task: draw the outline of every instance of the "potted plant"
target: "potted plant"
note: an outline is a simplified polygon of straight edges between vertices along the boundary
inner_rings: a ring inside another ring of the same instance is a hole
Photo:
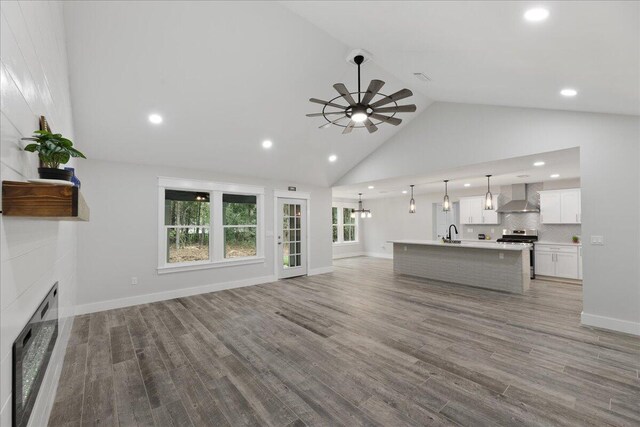
[[[36,142],[27,145],[24,150],[30,152],[37,152],[41,165],[38,169],[40,179],[51,179],[71,181],[74,172],[58,168],[61,164],[65,164],[73,157],[77,157],[86,158],[84,154],[74,148],[72,141],[64,137],[60,134],[54,134],[46,130],[37,130],[32,137],[22,139]]]
[[[572,241],[575,245],[576,244],[580,243],[580,237],[576,235],[572,236]]]

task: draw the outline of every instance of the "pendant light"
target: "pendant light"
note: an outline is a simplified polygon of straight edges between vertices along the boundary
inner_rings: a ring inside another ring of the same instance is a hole
[[[361,218],[371,218],[372,216],[371,211],[363,208],[363,203],[361,198],[362,194],[363,193],[359,193],[358,209],[352,209],[351,212],[351,218],[355,218],[359,213],[360,217]]]
[[[486,175],[488,184],[488,190],[485,197],[485,204],[484,209],[487,210],[493,210],[493,199],[492,195],[490,191],[490,177],[493,175]]]
[[[414,185],[410,185],[411,189],[411,197],[410,202],[409,213],[411,213],[412,214],[416,212],[416,206],[414,198],[414,192],[413,194],[414,189]]]
[[[443,211],[446,212],[450,211],[451,207],[450,200],[448,194],[448,184],[449,180],[444,180],[445,186],[445,193],[442,206],[443,206]]]

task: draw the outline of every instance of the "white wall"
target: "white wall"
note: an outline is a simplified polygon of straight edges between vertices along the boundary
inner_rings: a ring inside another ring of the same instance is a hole
[[[394,239],[418,239],[431,240],[433,236],[433,213],[432,204],[443,201],[441,195],[435,194],[422,194],[413,196],[416,202],[416,213],[409,214],[409,196],[396,197],[379,199],[373,199],[367,202],[367,206],[372,212],[372,218],[368,219],[364,223],[363,231],[366,236],[364,251],[369,256],[392,258],[393,245],[386,242]]]
[[[0,172],[2,180],[24,180],[37,177],[37,158],[34,154],[23,152],[21,137],[28,136],[38,128],[38,117],[45,114],[53,130],[74,139],[69,94],[67,62],[62,11],[60,2],[2,2],[0,27],[1,89],[0,141],[1,145]],[[33,426],[46,425],[58,380],[70,329],[76,292],[76,224],[71,222],[32,220],[0,216],[1,270],[0,293],[0,425],[11,426],[11,391],[12,343],[54,283],[59,282],[60,325],[58,341],[30,420]],[[82,150],[82,142],[76,141],[78,148]]]
[[[80,286],[78,293],[78,313],[134,304],[157,299],[167,299],[190,292],[203,292],[238,285],[256,284],[274,280],[273,235],[273,208],[273,189],[286,190],[288,185],[297,185],[299,192],[311,192],[310,213],[310,274],[330,271],[332,263],[330,224],[331,189],[327,187],[315,187],[293,183],[271,182],[263,180],[217,174],[209,171],[89,160],[79,165],[78,175],[81,180],[84,197],[91,209],[91,221],[80,225],[78,244],[78,274]],[[265,222],[267,233],[265,244],[265,263],[157,275],[158,176],[163,176],[265,186]],[[133,287],[130,279],[135,276],[139,283]]]
[[[343,185],[395,177],[415,175],[472,164],[580,146],[583,221],[582,228],[584,242],[583,323],[633,333],[640,334],[640,273],[639,269],[640,237],[640,164],[639,159],[640,119],[636,116],[629,116],[462,104],[437,102],[343,177],[338,184]],[[604,236],[605,246],[589,245],[591,235]]]

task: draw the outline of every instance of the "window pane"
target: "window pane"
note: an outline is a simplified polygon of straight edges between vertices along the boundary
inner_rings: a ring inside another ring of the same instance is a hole
[[[343,208],[343,224],[355,224],[355,218],[351,218],[351,209],[347,208]]]
[[[209,193],[188,191],[165,190],[165,225],[209,225],[210,221],[210,212]]]
[[[332,228],[333,242],[337,242],[338,240],[338,228],[335,224]]]
[[[223,194],[223,225],[253,225],[257,224],[257,197],[255,196],[227,194]]]
[[[355,226],[353,225],[347,225],[343,227],[344,231],[344,235],[343,237],[345,242],[348,241],[355,241]]]
[[[177,263],[199,261],[205,261],[209,260],[209,229],[197,227],[195,228],[167,228],[167,263]]]
[[[225,258],[230,258],[256,256],[257,255],[256,242],[256,227],[229,227],[224,229],[225,247]]]
[[[337,225],[338,223],[338,209],[337,207],[333,207],[332,210],[332,223],[333,225]]]

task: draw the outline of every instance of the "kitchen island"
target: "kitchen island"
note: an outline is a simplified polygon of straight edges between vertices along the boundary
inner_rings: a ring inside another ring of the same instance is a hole
[[[458,284],[521,294],[529,288],[530,282],[530,247],[526,245],[518,245],[498,243],[480,243],[476,242],[446,243],[430,240],[392,240],[393,246],[394,272],[419,277]]]

